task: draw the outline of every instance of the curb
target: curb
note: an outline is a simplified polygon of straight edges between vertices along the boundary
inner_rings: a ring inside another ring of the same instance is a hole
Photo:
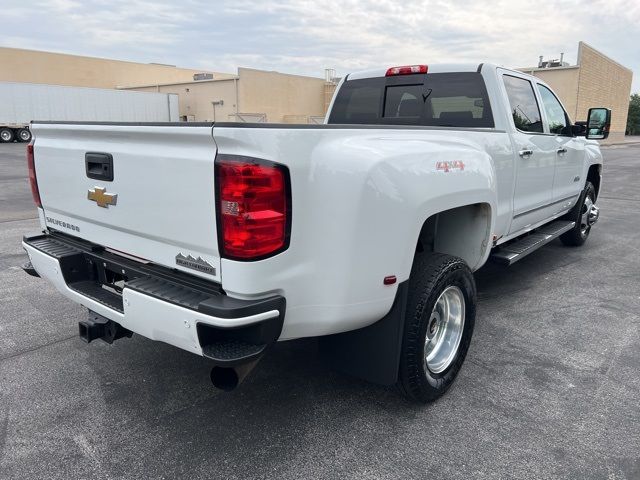
[[[632,141],[620,142],[607,143],[599,145],[604,148],[605,147],[613,146],[626,145],[638,145],[640,144],[640,140],[636,141]]]

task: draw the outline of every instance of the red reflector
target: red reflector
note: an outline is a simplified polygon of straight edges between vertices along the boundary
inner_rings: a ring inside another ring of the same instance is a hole
[[[413,74],[422,73],[426,74],[428,71],[428,65],[411,65],[409,66],[403,66],[393,67],[388,69],[385,76],[392,76]]]
[[[290,224],[289,214],[290,210],[289,203],[288,172],[284,166],[248,157],[219,156],[216,162],[216,173],[218,184],[218,209],[221,246],[221,253],[227,258],[246,260],[262,258],[275,254],[285,249],[288,243]]]
[[[396,283],[397,279],[395,275],[391,275],[393,276],[388,276],[383,279],[383,284],[386,285],[391,285]]]
[[[27,153],[28,173],[30,185],[34,202],[38,207],[42,207],[37,181],[35,169],[34,156],[34,147],[33,142],[27,145]]]

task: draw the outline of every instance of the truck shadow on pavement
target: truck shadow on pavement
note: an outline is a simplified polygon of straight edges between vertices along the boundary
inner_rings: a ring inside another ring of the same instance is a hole
[[[37,357],[29,375],[23,377],[12,397],[15,409],[20,398],[38,408],[28,408],[28,424],[45,443],[37,452],[38,464],[52,465],[60,461],[60,451],[73,456],[71,477],[83,472],[90,476],[149,478],[159,471],[166,477],[215,478],[301,478],[300,472],[307,472],[307,478],[318,478],[312,473],[339,465],[344,477],[363,477],[374,460],[388,458],[390,447],[396,456],[422,445],[419,438],[436,435],[447,449],[464,442],[462,432],[479,416],[489,423],[482,427],[489,432],[511,425],[529,445],[548,433],[529,428],[527,413],[512,404],[513,398],[545,401],[539,392],[541,376],[526,378],[527,370],[540,361],[548,362],[535,370],[549,369],[553,359],[536,357],[520,340],[532,329],[527,319],[512,317],[494,320],[501,315],[513,315],[522,296],[540,295],[541,288],[557,269],[569,268],[586,255],[585,250],[570,250],[554,242],[509,268],[490,264],[476,273],[479,301],[478,317],[472,345],[461,374],[447,395],[427,407],[407,402],[390,387],[381,387],[329,370],[320,360],[315,339],[283,342],[272,347],[241,386],[230,393],[216,391],[209,381],[210,362],[204,358],[137,336],[108,345],[98,341],[88,345],[74,337]],[[504,332],[505,325],[515,324],[523,330],[514,338]],[[25,367],[18,362],[10,367],[16,378]],[[419,458],[428,458],[427,451],[420,451]],[[495,390],[502,390],[504,396],[496,397]],[[81,318],[68,318],[72,324]],[[376,466],[384,472],[385,463]]]
[[[76,348],[85,350],[99,390],[112,412],[144,419],[151,427],[160,429],[180,443],[188,436],[191,446],[203,451],[213,448],[220,455],[220,449],[238,452],[244,444],[263,445],[275,436],[281,443],[313,432],[304,432],[306,428],[329,428],[313,418],[334,422],[331,428],[348,432],[358,426],[353,412],[391,412],[400,417],[413,415],[424,408],[406,401],[399,396],[393,387],[381,387],[329,370],[317,355],[317,342],[312,339],[283,342],[271,348],[255,369],[237,389],[228,393],[215,390],[209,381],[210,361],[165,345],[134,336],[133,340],[122,340],[110,347],[99,342],[87,346],[77,341]],[[492,309],[491,300],[525,290],[555,270],[579,261],[581,255],[568,254],[565,248],[555,242],[545,247],[543,254],[536,253],[509,268],[489,264],[476,273],[480,306],[477,320],[475,342],[482,342],[482,325]],[[434,405],[455,402],[455,392],[467,379],[463,374],[450,393]],[[342,426],[337,413],[343,410],[350,411],[351,421]],[[473,361],[474,351],[473,343],[468,359]]]

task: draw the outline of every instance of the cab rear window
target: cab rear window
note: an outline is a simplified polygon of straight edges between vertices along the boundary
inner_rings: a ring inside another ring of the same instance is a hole
[[[339,91],[330,114],[328,124],[390,124],[432,126],[490,128],[495,126],[484,81],[480,73],[472,72],[452,73],[419,74],[394,77],[383,77],[346,81]]]

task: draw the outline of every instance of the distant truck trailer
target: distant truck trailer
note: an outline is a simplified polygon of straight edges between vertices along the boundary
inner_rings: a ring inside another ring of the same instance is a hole
[[[27,142],[31,140],[30,122],[34,120],[40,121],[159,122],[175,122],[179,120],[178,96],[173,94],[143,92],[24,83],[0,82],[0,142],[4,143],[16,141]]]

